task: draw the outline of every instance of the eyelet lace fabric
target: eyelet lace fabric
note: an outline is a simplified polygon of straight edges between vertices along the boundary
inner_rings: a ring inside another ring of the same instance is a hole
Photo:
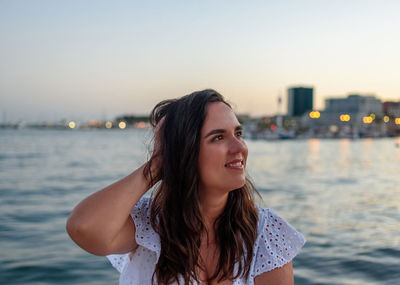
[[[256,276],[268,271],[281,267],[289,262],[299,253],[305,242],[304,237],[289,224],[271,209],[258,207],[259,220],[258,223],[258,235],[254,247],[254,252],[250,272],[249,279],[239,278],[233,281],[233,285],[239,285],[246,284],[253,285]],[[150,210],[151,200],[147,197],[142,197],[132,210],[131,215],[134,221],[136,228],[136,232],[135,236],[138,247],[134,253],[118,254],[108,255],[107,257],[111,263],[120,273],[119,285],[144,285],[151,284],[153,275],[161,250],[160,237],[151,226],[150,219]]]

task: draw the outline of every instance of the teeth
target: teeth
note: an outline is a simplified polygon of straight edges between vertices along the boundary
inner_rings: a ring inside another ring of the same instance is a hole
[[[238,167],[242,166],[242,162],[235,162],[237,163],[232,163],[226,165],[228,166]]]

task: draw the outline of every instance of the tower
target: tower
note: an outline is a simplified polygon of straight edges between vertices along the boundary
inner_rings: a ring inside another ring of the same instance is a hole
[[[288,115],[293,117],[294,116],[300,116],[304,114],[305,112],[310,111],[313,109],[313,88],[307,87],[290,87],[292,88],[288,88]]]

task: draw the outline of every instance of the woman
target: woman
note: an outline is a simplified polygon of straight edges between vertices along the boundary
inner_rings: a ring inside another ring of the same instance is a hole
[[[255,207],[252,195],[257,192],[246,176],[245,170],[248,151],[242,136],[242,128],[229,105],[220,94],[213,90],[203,90],[180,98],[161,102],[153,109],[150,120],[156,129],[153,154],[149,161],[126,177],[83,200],[73,211],[67,223],[68,233],[77,244],[88,252],[98,255],[106,255],[121,273],[120,284],[273,284],[288,285],[293,284],[292,259],[299,252],[305,241],[302,235],[271,210]],[[157,183],[150,199],[142,196]]]

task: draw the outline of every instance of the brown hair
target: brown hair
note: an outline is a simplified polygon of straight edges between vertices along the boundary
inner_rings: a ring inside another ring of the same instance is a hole
[[[160,130],[160,154],[162,158],[162,166],[156,178],[152,176],[151,170],[152,158],[145,169],[145,175],[153,181],[161,180],[160,184],[153,194],[151,209],[151,224],[160,237],[161,245],[161,253],[154,274],[159,284],[179,283],[179,278],[182,277],[185,285],[190,284],[192,279],[199,282],[195,272],[197,267],[202,268],[200,262],[200,252],[201,234],[206,232],[200,207],[198,188],[199,179],[198,168],[198,155],[200,147],[200,133],[206,114],[207,104],[211,102],[222,102],[230,106],[218,92],[208,89],[190,94],[181,98],[163,101],[156,105],[150,116],[150,122],[154,127],[163,118],[165,118]],[[257,235],[258,214],[253,202],[253,193],[259,193],[247,177],[244,186],[229,193],[226,207],[214,224],[217,245],[220,250],[218,265],[210,280],[218,277],[218,281],[244,276],[248,279],[253,253],[253,248]],[[238,265],[236,275],[234,271],[236,262]]]

